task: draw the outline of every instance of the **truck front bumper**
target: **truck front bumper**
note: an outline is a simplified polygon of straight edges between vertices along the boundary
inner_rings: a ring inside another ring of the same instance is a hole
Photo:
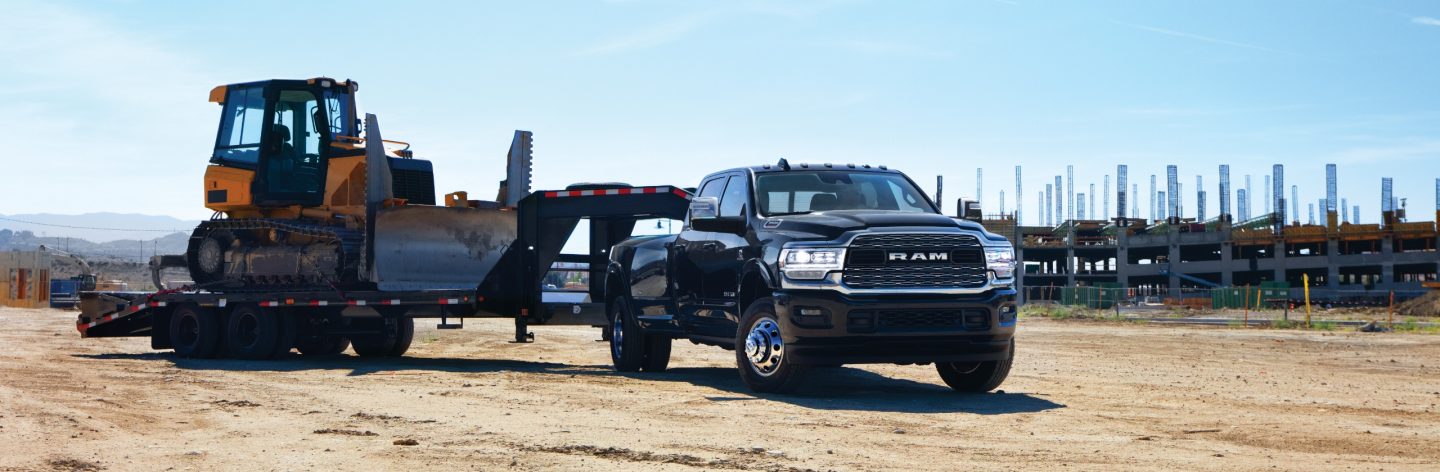
[[[789,358],[800,364],[822,364],[965,362],[1000,360],[1006,357],[1017,323],[1016,291],[1010,288],[1000,288],[978,295],[960,295],[894,294],[863,296],[842,294],[824,290],[780,290],[775,293],[775,309],[782,326],[782,335]]]

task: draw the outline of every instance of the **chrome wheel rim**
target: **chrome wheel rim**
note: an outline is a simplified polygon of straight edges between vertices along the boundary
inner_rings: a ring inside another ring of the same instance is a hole
[[[623,316],[618,312],[611,326],[611,343],[612,355],[617,360],[621,358],[623,354],[623,345],[624,337],[623,320],[619,317]]]
[[[778,370],[784,361],[784,343],[781,337],[779,326],[773,319],[765,318],[754,324],[746,338],[745,345],[746,355],[752,368],[761,376],[770,376]]]

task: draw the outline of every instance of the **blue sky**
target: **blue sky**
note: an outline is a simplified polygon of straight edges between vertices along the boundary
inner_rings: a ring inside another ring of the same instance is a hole
[[[1324,163],[1340,165],[1340,192],[1372,222],[1377,218],[1380,177],[1391,176],[1417,219],[1430,219],[1440,154],[1440,3],[1421,1],[1119,1],[1059,2],[978,0],[931,2],[672,2],[626,1],[513,2],[6,2],[0,5],[0,144],[6,150],[0,180],[0,213],[118,211],[204,218],[199,182],[214,138],[219,109],[205,100],[210,87],[224,83],[324,75],[359,80],[361,111],[379,114],[385,137],[413,142],[418,156],[435,161],[438,188],[489,196],[504,173],[503,153],[515,128],[535,131],[537,188],[553,188],[581,180],[692,186],[707,171],[777,160],[887,164],[906,171],[930,189],[937,173],[947,176],[946,198],[973,193],[976,167],[986,168],[986,211],[999,211],[998,192],[1004,189],[1013,211],[1014,165],[1025,166],[1025,222],[1035,223],[1036,193],[1073,163],[1079,191],[1125,163],[1144,194],[1149,174],[1164,175],[1164,164],[1179,164],[1188,209],[1193,209],[1195,174],[1204,175],[1214,215],[1218,164],[1230,164],[1236,182],[1252,173],[1257,193],[1270,164],[1281,163],[1307,203],[1322,199]]]

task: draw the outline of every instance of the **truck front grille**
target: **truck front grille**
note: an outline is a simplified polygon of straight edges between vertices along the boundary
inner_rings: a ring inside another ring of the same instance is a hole
[[[849,287],[860,289],[942,289],[983,287],[988,281],[988,271],[984,262],[983,248],[976,237],[962,234],[874,234],[859,236],[850,244],[842,281]],[[907,257],[902,260],[893,259],[892,254],[901,253]]]

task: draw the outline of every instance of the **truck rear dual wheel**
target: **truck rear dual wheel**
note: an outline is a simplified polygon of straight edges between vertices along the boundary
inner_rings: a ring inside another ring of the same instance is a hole
[[[1012,367],[1015,351],[1015,344],[1013,338],[1010,343],[1008,355],[1005,359],[997,361],[969,362],[942,362],[936,363],[937,370],[943,381],[953,389],[959,392],[974,393],[981,393],[991,391],[1003,383]]]
[[[791,392],[798,387],[807,370],[807,366],[797,364],[789,358],[783,337],[781,325],[775,313],[773,299],[768,296],[754,301],[747,307],[740,321],[736,336],[735,349],[737,367],[743,382],[751,389],[758,392],[777,393]]]
[[[350,339],[351,346],[357,354],[363,357],[399,357],[404,355],[412,343],[414,332],[414,319],[407,317],[398,317],[394,318],[385,318],[378,320],[378,328],[374,334],[358,335]]]
[[[617,371],[624,372],[644,371],[649,372],[660,372],[666,370],[670,358],[672,339],[664,335],[646,333],[638,326],[626,297],[621,296],[612,302],[611,307],[609,342],[613,365]]]

